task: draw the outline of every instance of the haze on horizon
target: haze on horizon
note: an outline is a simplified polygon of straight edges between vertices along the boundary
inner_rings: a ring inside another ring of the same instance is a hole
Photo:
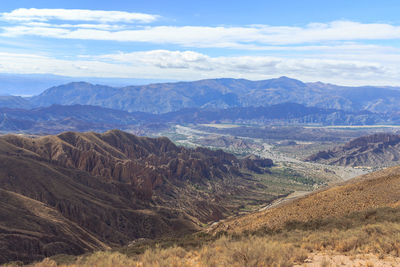
[[[391,85],[400,86],[400,71],[397,66],[400,61],[400,21],[397,16],[400,5],[397,1],[336,1],[329,3],[311,0],[303,1],[257,1],[235,2],[227,1],[191,3],[187,1],[149,1],[145,3],[138,1],[56,1],[31,1],[23,0],[3,3],[0,8],[0,73],[31,74],[51,74],[76,77],[89,77],[167,80],[196,80],[221,77],[242,78],[257,80],[286,76],[308,82],[319,81],[343,85]]]

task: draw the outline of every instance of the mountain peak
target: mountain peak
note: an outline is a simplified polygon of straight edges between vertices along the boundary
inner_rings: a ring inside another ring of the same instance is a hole
[[[279,76],[281,77],[275,79],[280,80],[294,80],[299,81],[299,80],[292,78],[291,78],[287,76]]]
[[[275,79],[271,79],[274,80],[282,82],[290,82],[298,84],[300,84],[304,85],[305,84],[301,81],[297,79],[291,78],[286,76],[282,76],[280,77]]]

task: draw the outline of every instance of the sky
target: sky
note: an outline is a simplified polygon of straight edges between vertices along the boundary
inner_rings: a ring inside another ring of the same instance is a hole
[[[400,2],[392,0],[371,1],[367,0],[354,0],[316,1],[312,0],[248,1],[170,1],[71,0],[45,1],[12,0],[0,4],[0,73],[35,74],[52,74],[76,77],[103,77],[172,80],[194,80],[225,77],[258,80],[286,76],[309,82],[319,81],[344,85],[389,85],[400,86]]]

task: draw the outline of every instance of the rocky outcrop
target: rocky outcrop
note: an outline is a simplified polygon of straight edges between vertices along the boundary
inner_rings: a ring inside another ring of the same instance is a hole
[[[385,133],[379,133],[371,135],[356,138],[342,146],[339,146],[327,151],[321,151],[312,155],[305,160],[309,161],[333,165],[350,166],[368,166],[377,167],[398,165],[400,162],[400,135]]]
[[[265,168],[268,168],[273,166],[273,161],[270,159],[268,159],[262,158],[256,155],[251,155],[244,157],[242,160],[242,166],[243,168],[251,170],[257,173],[261,173],[265,171]]]

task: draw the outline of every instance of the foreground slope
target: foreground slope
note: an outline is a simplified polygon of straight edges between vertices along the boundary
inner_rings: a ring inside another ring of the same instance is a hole
[[[257,182],[248,175],[241,173],[240,169],[255,170],[261,172],[273,163],[269,160],[240,160],[230,154],[201,148],[189,149],[176,146],[166,138],[151,138],[139,137],[116,130],[102,134],[65,132],[56,136],[30,137],[7,135],[0,137],[0,187],[8,192],[12,192],[42,203],[62,216],[64,222],[71,222],[71,229],[80,228],[91,233],[93,239],[110,246],[120,246],[138,238],[153,238],[168,235],[178,235],[196,231],[202,223],[220,219],[230,214],[236,207],[232,198],[255,194],[253,188],[257,187]],[[46,256],[58,253],[77,253],[100,246],[93,240],[91,247],[81,243],[73,252],[68,246],[61,246],[56,249],[47,251],[41,250],[37,255]],[[30,254],[23,245],[29,238],[25,237],[20,240],[20,253],[25,255]],[[40,235],[42,230],[36,229],[34,220],[25,229],[33,229],[34,235]],[[11,223],[9,219],[0,222],[0,227],[5,227]],[[61,238],[68,239],[69,235],[64,235],[62,231],[57,231]],[[264,195],[264,202],[274,198],[269,195]],[[15,217],[21,216],[17,205]],[[3,212],[0,218],[11,218]],[[10,239],[6,246],[13,246]],[[44,221],[45,227],[52,227]],[[36,255],[29,260],[37,259]]]
[[[256,231],[262,229],[278,229],[283,228],[288,224],[295,222],[309,222],[327,219],[340,218],[356,212],[360,212],[383,207],[398,207],[400,204],[400,167],[393,167],[384,170],[364,175],[353,179],[348,182],[323,190],[312,193],[308,195],[263,211],[254,213],[243,217],[220,223],[213,231],[241,232],[248,231]]]
[[[354,139],[344,145],[336,147],[327,151],[321,151],[312,155],[306,159],[308,161],[321,163],[325,164],[345,166],[369,166],[374,167],[391,166],[400,164],[400,135],[385,133],[378,133],[372,135],[364,136]]]

